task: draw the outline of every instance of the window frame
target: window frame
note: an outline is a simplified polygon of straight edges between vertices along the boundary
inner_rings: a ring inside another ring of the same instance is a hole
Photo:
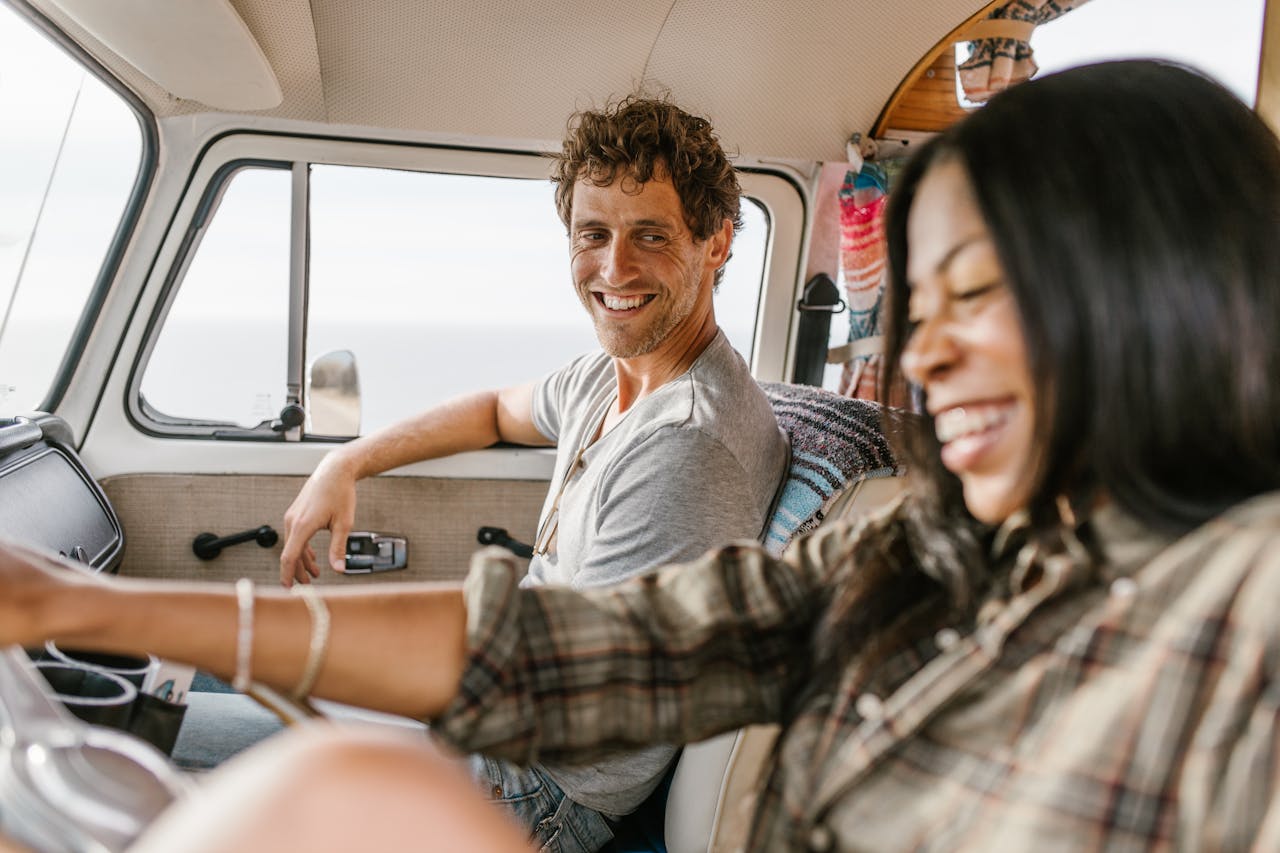
[[[129,384],[128,398],[130,415],[152,426],[147,432],[154,435],[179,434],[206,437],[226,437],[222,433],[250,440],[280,440],[277,434],[244,427],[231,422],[182,418],[158,411],[143,400],[141,386],[146,367],[159,340],[161,331],[191,264],[195,258],[207,229],[236,175],[247,169],[271,169],[291,172],[293,164],[286,161],[246,158],[225,162],[215,171],[200,197],[199,203],[182,236],[182,241],[166,275],[161,296],[150,319]]]
[[[306,269],[309,216],[297,216],[298,198],[309,198],[309,165],[370,168],[483,177],[547,180],[550,161],[540,152],[235,131],[210,140],[197,160],[185,192],[161,246],[157,270],[164,269],[161,288],[125,385],[124,407],[131,424],[142,433],[158,437],[273,442],[341,443],[353,438],[305,434],[299,429],[283,433],[216,422],[193,420],[156,412],[141,399],[142,379],[164,323],[205,230],[234,174],[245,167],[293,169],[290,289],[290,346],[287,391],[291,402],[295,380],[300,390],[305,368],[301,349],[305,344],[306,314],[305,281],[298,281],[299,251]],[[780,379],[786,368],[791,306],[805,220],[805,194],[788,173],[765,168],[745,168],[738,171],[745,194],[764,209],[768,227],[751,354],[743,354],[761,379]]]

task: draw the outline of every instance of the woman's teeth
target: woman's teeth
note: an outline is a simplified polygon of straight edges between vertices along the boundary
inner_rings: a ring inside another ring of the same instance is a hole
[[[935,432],[939,442],[945,444],[961,437],[986,431],[1007,421],[1010,416],[1010,406],[984,406],[980,408],[952,408],[938,414],[935,419]]]

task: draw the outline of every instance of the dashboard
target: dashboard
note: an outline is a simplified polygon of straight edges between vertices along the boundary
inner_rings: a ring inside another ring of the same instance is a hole
[[[0,537],[47,550],[54,551],[102,572],[115,572],[123,555],[125,541],[121,523],[101,489],[85,469],[72,446],[70,428],[56,416],[41,414],[0,420]]]

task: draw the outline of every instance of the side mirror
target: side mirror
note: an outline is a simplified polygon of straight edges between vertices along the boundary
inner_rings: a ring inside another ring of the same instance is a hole
[[[361,402],[359,381],[355,355],[351,350],[337,350],[326,353],[313,361],[308,371],[305,397],[306,421],[305,430],[308,434],[347,437],[359,436],[361,416]]]

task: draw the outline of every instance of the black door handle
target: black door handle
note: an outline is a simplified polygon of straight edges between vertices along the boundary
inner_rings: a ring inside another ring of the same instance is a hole
[[[192,550],[197,557],[202,560],[211,560],[218,556],[224,547],[251,541],[256,541],[260,547],[267,548],[274,546],[278,540],[278,535],[274,529],[268,525],[264,525],[257,528],[224,537],[219,537],[213,533],[205,532],[196,536],[192,544]]]
[[[481,527],[477,534],[477,541],[483,545],[497,545],[506,548],[519,557],[527,559],[533,557],[533,547],[513,539],[506,529],[493,527]]]

